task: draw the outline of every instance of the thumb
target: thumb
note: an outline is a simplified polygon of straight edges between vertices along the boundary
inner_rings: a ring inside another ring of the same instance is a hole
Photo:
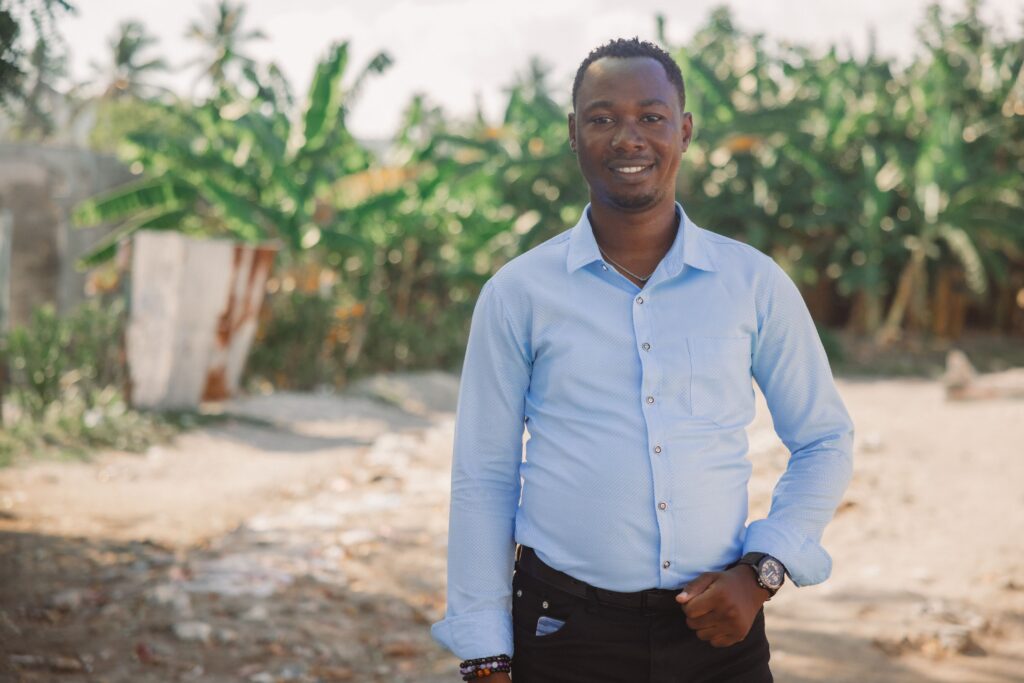
[[[682,592],[677,595],[675,599],[680,604],[685,604],[708,589],[719,577],[719,572],[708,572],[702,574],[685,586]]]

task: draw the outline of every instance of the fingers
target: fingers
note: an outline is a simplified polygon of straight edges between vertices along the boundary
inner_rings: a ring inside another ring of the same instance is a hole
[[[753,589],[748,575],[724,573],[702,575],[687,586],[687,598],[684,603],[681,595],[676,598],[686,616],[687,626],[693,630],[698,638],[715,647],[727,647],[742,641],[749,631],[754,618],[763,600],[752,598]],[[694,588],[702,590],[698,595]]]
[[[742,641],[745,635],[736,632],[723,623],[715,623],[715,624],[704,628],[694,629],[698,638],[714,647],[728,647],[736,644]]]
[[[708,613],[694,617],[687,616],[686,621],[687,626],[694,631],[698,631],[716,626],[721,622],[721,616],[713,611]]]
[[[741,640],[720,627],[719,626],[701,629],[695,631],[698,638],[716,648],[723,647],[727,647],[735,644]]]
[[[720,572],[708,572],[702,574],[685,586],[682,592],[676,596],[676,601],[685,606],[691,600],[705,592],[720,576]]]
[[[697,618],[721,610],[721,592],[715,584],[708,588],[698,595],[691,597],[688,602],[682,605],[682,609],[688,618]]]

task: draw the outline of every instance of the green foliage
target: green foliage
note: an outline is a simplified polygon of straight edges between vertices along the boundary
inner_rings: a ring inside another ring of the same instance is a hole
[[[0,107],[8,107],[15,102],[24,102],[31,97],[31,93],[26,87],[26,80],[39,80],[35,69],[39,63],[50,63],[53,55],[59,52],[62,46],[61,41],[54,28],[59,13],[74,11],[72,5],[64,0],[1,0],[0,5]],[[27,38],[33,40],[33,47],[29,50],[24,43]],[[23,30],[31,25],[31,31]]]
[[[23,72],[19,67],[19,55],[16,47],[21,28],[8,8],[0,6],[0,105],[4,105],[11,96],[17,92],[18,84],[23,76]]]
[[[353,183],[342,183],[335,205],[348,234],[359,238],[353,243],[326,241],[327,263],[340,268],[338,299],[343,307],[360,306],[364,315],[345,321],[342,331],[344,368],[348,374],[415,367],[456,367],[460,361],[472,307],[482,283],[514,256],[563,230],[567,221],[576,221],[587,194],[567,144],[565,113],[548,91],[545,70],[536,63],[512,85],[501,126],[488,125],[481,115],[469,123],[451,123],[419,97],[411,103],[395,142],[394,154],[406,164],[375,192],[361,197]],[[373,180],[373,171],[354,180]]]
[[[24,139],[44,139],[55,131],[54,102],[60,98],[54,83],[65,74],[66,46],[55,28],[58,19],[63,13],[75,11],[73,6],[65,0],[1,0],[0,5],[0,108],[10,114],[13,121],[12,136]]]
[[[717,10],[689,44],[671,48],[687,76],[689,100],[698,131],[681,173],[683,192],[693,216],[703,225],[736,235],[773,255],[803,286],[815,286],[825,277],[836,299],[853,302],[849,327],[889,338],[896,336],[910,311],[919,322],[930,318],[928,275],[942,267],[959,267],[976,296],[1009,284],[1008,272],[1024,267],[1024,186],[1018,180],[1024,169],[1024,36],[1009,37],[998,27],[986,26],[978,16],[978,3],[968,2],[960,16],[949,17],[937,6],[931,7],[919,33],[923,49],[907,67],[899,67],[871,51],[864,59],[851,57],[834,48],[822,55],[794,46],[767,47],[761,36],[744,34],[733,25],[728,10]]]
[[[123,386],[125,379],[121,343],[124,321],[124,308],[118,299],[105,306],[96,300],[87,303],[69,316],[59,318],[51,305],[34,310],[29,325],[13,328],[0,343],[0,354],[10,373],[10,395],[23,413],[31,418],[39,419],[46,413],[49,405],[64,397],[73,397],[82,402],[86,409],[95,407],[93,402],[108,386]]]
[[[258,337],[248,360],[246,373],[250,383],[263,380],[279,388],[308,390],[323,386],[332,386],[344,382],[344,376],[335,327],[335,306],[332,298],[323,296],[317,292],[308,293],[294,290],[270,295],[265,303]]]
[[[112,386],[100,391],[65,395],[47,404],[41,413],[30,418],[24,417],[7,426],[0,433],[0,467],[8,465],[22,457],[39,457],[84,458],[95,449],[110,448],[138,453],[154,443],[165,441],[193,422],[187,416],[141,413],[128,408],[122,394]]]
[[[151,74],[168,70],[168,65],[161,57],[150,58],[145,54],[158,42],[157,38],[149,34],[143,25],[136,21],[124,21],[118,27],[117,33],[109,40],[108,45],[110,49],[109,61],[106,65],[92,61],[91,65],[102,90],[100,101],[130,98],[142,98],[146,93],[158,90],[146,82],[146,77]]]
[[[319,244],[322,234],[333,233],[336,240],[354,239],[331,213],[318,213],[323,191],[342,176],[368,168],[370,156],[352,137],[344,125],[346,95],[343,85],[348,51],[347,42],[334,45],[317,68],[305,110],[297,113],[287,111],[292,98],[274,68],[245,70],[243,87],[224,86],[213,98],[198,105],[149,103],[168,124],[159,130],[139,130],[128,134],[128,160],[144,169],[146,177],[137,183],[83,203],[76,212],[76,220],[83,225],[129,218],[118,235],[84,259],[90,265],[113,256],[113,243],[142,228],[177,229],[196,234],[227,236],[250,244],[275,239],[282,243],[289,258]],[[368,68],[378,71],[386,61],[374,59]]]
[[[144,132],[158,132],[170,135],[179,135],[183,132],[178,123],[180,119],[175,115],[169,115],[164,108],[153,106],[147,101],[130,97],[104,99],[96,102],[96,123],[90,132],[88,142],[90,148],[102,152],[115,153],[127,158],[131,156],[131,146],[127,139],[136,134]]]
[[[242,53],[243,45],[248,42],[266,39],[266,35],[262,31],[243,29],[247,8],[244,2],[233,3],[228,0],[218,0],[207,17],[200,21],[192,21],[184,36],[202,45],[205,55],[194,60],[189,64],[201,66],[202,72],[199,78],[208,77],[215,88],[222,88],[231,80],[236,68],[251,69],[256,64],[254,59]]]
[[[126,133],[127,159],[146,171],[143,181],[81,205],[76,217],[83,224],[125,219],[120,231],[92,255],[93,262],[111,257],[116,241],[141,228],[174,229],[253,242],[277,240],[282,246],[280,269],[248,371],[281,386],[310,387],[377,370],[458,364],[473,302],[483,282],[508,260],[573,224],[587,200],[587,190],[567,145],[568,89],[552,95],[547,71],[535,61],[510,87],[502,120],[453,120],[422,97],[413,98],[387,156],[377,161],[348,131],[345,119],[364,82],[391,63],[381,54],[350,79],[348,44],[340,43],[318,65],[303,107],[296,109],[287,83],[276,68],[238,56],[234,78],[221,68],[214,95],[200,103],[148,104],[158,124]],[[716,10],[687,44],[668,47],[683,67],[697,131],[680,173],[680,194],[695,221],[748,242],[774,256],[804,289],[818,297],[825,324],[845,323],[854,331],[892,335],[907,323],[928,324],[930,275],[958,268],[976,297],[998,290],[1002,302],[1024,267],[1024,198],[1018,178],[1024,171],[1024,42],[980,21],[975,3],[954,18],[931,9],[920,30],[921,52],[901,66],[873,52],[858,58],[834,48],[819,54],[799,46],[775,45],[737,28],[727,10]],[[222,20],[234,8],[221,3]],[[834,356],[841,348],[825,340]]]
[[[224,234],[249,242],[276,239],[282,243],[284,268],[327,267],[340,273],[327,292],[275,294],[267,302],[272,311],[249,366],[250,374],[293,386],[306,386],[375,369],[457,364],[474,298],[482,282],[513,256],[564,228],[565,220],[575,220],[586,199],[565,140],[565,114],[547,91],[545,71],[536,64],[513,86],[502,126],[493,128],[481,119],[466,125],[450,123],[419,99],[412,101],[396,140],[394,154],[405,161],[404,167],[372,168],[370,154],[356,143],[344,125],[350,98],[367,76],[388,67],[386,55],[373,59],[348,91],[342,85],[348,61],[348,46],[337,44],[317,67],[304,112],[288,117],[285,91],[254,71],[246,75],[256,94],[245,98],[233,89],[224,89],[216,99],[192,108],[155,104],[181,133],[142,131],[128,135],[132,160],[148,170],[146,179],[80,205],[75,216],[83,224],[126,219],[122,227],[87,259],[91,264],[111,257],[118,241],[141,228],[176,229],[205,234]],[[337,319],[335,312],[358,308],[364,314]]]
[[[93,449],[105,447],[136,451],[169,437],[187,424],[188,416],[146,414],[128,409],[121,389],[126,383],[122,341],[125,319],[123,307],[117,299],[107,303],[92,300],[67,317],[58,317],[51,306],[35,310],[28,325],[15,328],[0,340],[0,366],[6,367],[10,374],[3,398],[5,423],[0,431],[0,466],[9,464],[18,457],[38,454],[81,457]]]

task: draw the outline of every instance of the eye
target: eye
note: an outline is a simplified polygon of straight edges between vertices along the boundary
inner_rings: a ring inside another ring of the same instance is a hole
[[[662,121],[665,117],[661,115],[657,114],[647,114],[642,117],[641,121],[648,123],[654,123]]]
[[[611,117],[603,115],[599,115],[591,118],[589,122],[596,124],[601,125],[609,123],[612,121]]]

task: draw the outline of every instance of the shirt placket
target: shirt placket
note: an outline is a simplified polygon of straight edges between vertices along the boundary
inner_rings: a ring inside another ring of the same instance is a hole
[[[640,397],[646,429],[648,456],[651,464],[654,498],[650,503],[654,506],[659,534],[659,585],[671,584],[672,564],[672,528],[670,475],[662,441],[662,404],[667,397],[661,393],[663,385],[662,378],[664,370],[658,360],[660,356],[653,340],[654,295],[646,289],[635,296],[633,303],[633,315],[634,341],[641,365],[641,388]]]

